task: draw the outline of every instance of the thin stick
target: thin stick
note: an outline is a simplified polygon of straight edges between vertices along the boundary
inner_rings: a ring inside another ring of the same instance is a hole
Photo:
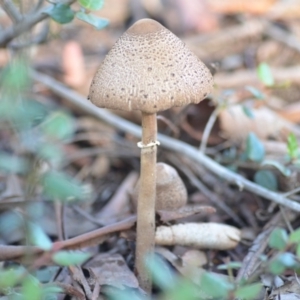
[[[294,50],[295,50],[298,52],[300,52],[300,46],[299,39],[293,34],[292,34],[285,30],[280,28],[281,27],[269,24],[266,27],[265,34],[274,39],[286,45]]]
[[[19,12],[17,8],[14,4],[13,1],[7,0],[0,0],[0,4],[3,9],[8,15],[13,22],[16,23],[21,21],[23,17],[21,13]]]
[[[215,123],[220,111],[220,107],[218,105],[210,116],[208,121],[205,127],[203,134],[202,140],[200,145],[199,150],[201,153],[205,154],[205,152],[207,144],[208,139],[214,124],[216,124]]]
[[[166,136],[164,135],[158,134],[158,138],[164,148],[184,155],[190,158],[196,163],[200,164],[207,169],[216,175],[229,183],[237,185],[241,190],[244,189],[254,193],[260,196],[298,212],[300,212],[300,204],[289,199],[277,193],[264,188],[246,179],[242,176],[233,172],[217,163],[212,159],[206,156],[195,148],[185,143]],[[79,107],[86,112],[114,127],[116,127],[137,137],[141,137],[141,128],[138,126],[120,117],[106,111],[108,110],[98,109],[83,97],[50,77],[33,71],[32,77],[37,81],[47,86],[66,100]]]
[[[52,4],[44,8],[42,8],[37,12],[33,14],[28,15],[20,22],[2,31],[0,35],[0,47],[5,47],[10,41],[16,37],[20,36],[23,33],[30,29],[35,25],[41,21],[49,17],[50,16],[46,13],[54,6]],[[70,5],[76,0],[64,0],[59,3],[61,4]]]
[[[288,197],[292,195],[296,194],[300,192],[300,187],[298,187],[294,189],[282,194],[283,196]]]
[[[136,245],[135,268],[140,285],[140,287],[150,294],[152,286],[151,278],[146,267],[146,259],[149,254],[153,253],[154,248],[155,226],[155,209],[156,187],[156,163],[157,147],[155,143],[156,142],[157,128],[156,114],[146,114],[142,113],[142,139],[141,160],[140,186],[137,207],[137,238]],[[151,146],[146,146],[150,144],[154,144]]]
[[[134,226],[137,217],[133,216],[121,221],[87,233],[71,238],[67,240],[55,242],[53,246],[54,251],[63,250],[68,250],[79,249],[100,244],[105,238],[107,236],[118,232],[127,230]],[[12,246],[0,245],[0,261],[4,261],[11,260],[17,261],[21,260],[23,256],[29,253],[32,255],[38,255],[43,253],[43,250],[37,247],[33,246]]]

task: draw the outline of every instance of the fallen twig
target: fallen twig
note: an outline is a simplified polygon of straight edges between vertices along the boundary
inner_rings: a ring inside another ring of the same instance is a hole
[[[277,193],[264,188],[252,182],[222,166],[217,163],[212,159],[201,153],[194,147],[180,141],[158,133],[158,138],[163,148],[180,153],[187,156],[196,163],[198,163],[229,183],[237,185],[240,190],[245,189],[267,199],[296,211],[300,212],[300,204],[289,199]],[[84,97],[73,91],[51,77],[36,72],[32,72],[32,77],[38,82],[42,83],[53,91],[61,96],[66,100],[79,107],[86,112],[114,127],[116,127],[137,137],[141,137],[141,128],[138,126],[122,118],[111,113],[107,110],[97,108],[84,98]]]
[[[240,23],[226,28],[226,30],[219,29],[219,31],[208,34],[203,35],[203,34],[192,37],[186,38],[184,41],[191,50],[202,60],[207,60],[211,61],[220,60],[225,57],[237,53],[242,53],[249,45],[249,40],[253,41],[252,42],[260,40],[265,30],[266,23],[262,22],[259,20],[248,20],[250,21]]]
[[[68,250],[79,249],[95,245],[100,244],[106,236],[117,232],[124,231],[130,229],[134,225],[136,221],[136,217],[134,216],[128,218],[124,220],[84,234],[63,241],[55,242],[52,247],[53,251],[64,250]],[[37,247],[33,246],[10,246],[2,245],[0,248],[0,261],[13,260],[18,261],[29,253],[32,255],[38,255],[43,253],[43,250]]]
[[[250,70],[244,69],[246,70],[239,70],[229,74],[224,72],[216,74],[214,78],[216,85],[222,88],[232,88],[242,86],[259,84],[260,82],[259,78],[257,74],[256,70]],[[275,68],[271,67],[272,74],[274,77],[275,82],[287,82],[296,84],[300,84],[300,65],[295,65],[290,67],[285,67]]]
[[[22,19],[23,18],[21,13],[18,10],[14,4],[13,1],[7,0],[0,0],[1,7],[3,8],[3,9],[14,23],[20,22]]]
[[[270,37],[280,42],[297,51],[298,52],[300,52],[300,45],[299,40],[296,36],[277,26],[270,24],[269,23],[266,27],[266,29],[265,33]]]

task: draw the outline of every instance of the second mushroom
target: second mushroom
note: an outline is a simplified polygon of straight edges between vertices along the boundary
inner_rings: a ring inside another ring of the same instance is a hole
[[[158,142],[157,137],[157,126],[156,113],[177,106],[182,106],[191,103],[198,103],[210,93],[213,83],[212,76],[206,66],[201,62],[199,58],[190,51],[181,40],[159,23],[150,19],[142,19],[133,24],[117,41],[100,66],[92,82],[89,93],[89,98],[97,107],[129,111],[138,110],[142,112],[142,141],[137,144],[141,149],[141,161],[140,184],[137,209],[137,233],[135,267],[141,288],[149,292],[151,291],[151,281],[145,266],[145,257],[153,252],[155,229],[155,200],[156,178],[156,155]]]

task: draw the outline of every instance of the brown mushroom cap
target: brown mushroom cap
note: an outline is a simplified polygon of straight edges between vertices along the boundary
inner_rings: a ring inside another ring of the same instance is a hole
[[[205,65],[201,62],[199,58],[190,51],[181,40],[159,23],[150,19],[141,19],[133,25],[121,36],[107,55],[98,70],[93,80],[90,88],[89,97],[92,103],[99,107],[129,111],[134,110],[139,110],[145,113],[155,113],[176,106],[182,106],[191,103],[199,103],[211,91],[213,83],[212,75]]]
[[[176,169],[169,165],[164,163],[157,163],[156,166],[157,175],[156,186],[156,201],[155,210],[174,210],[179,208],[185,205],[187,201],[187,193],[186,188]],[[139,189],[139,182],[138,182],[133,192],[133,200],[136,205],[138,197]]]

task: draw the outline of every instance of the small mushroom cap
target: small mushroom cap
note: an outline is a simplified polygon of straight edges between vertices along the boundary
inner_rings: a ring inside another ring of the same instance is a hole
[[[156,168],[157,173],[156,186],[156,199],[155,210],[175,210],[185,205],[187,201],[187,191],[185,186],[177,171],[171,166],[167,164],[163,163],[157,163]],[[136,205],[138,200],[139,188],[139,182],[138,182],[133,192],[133,200]]]
[[[213,81],[211,73],[198,57],[191,52],[180,39],[159,23],[150,19],[142,19],[133,24],[118,40],[102,62],[92,82],[89,93],[89,98],[93,104],[99,107],[129,111],[134,110],[139,110],[145,113],[155,113],[176,106],[182,106],[191,103],[198,103],[208,95],[212,89]]]

